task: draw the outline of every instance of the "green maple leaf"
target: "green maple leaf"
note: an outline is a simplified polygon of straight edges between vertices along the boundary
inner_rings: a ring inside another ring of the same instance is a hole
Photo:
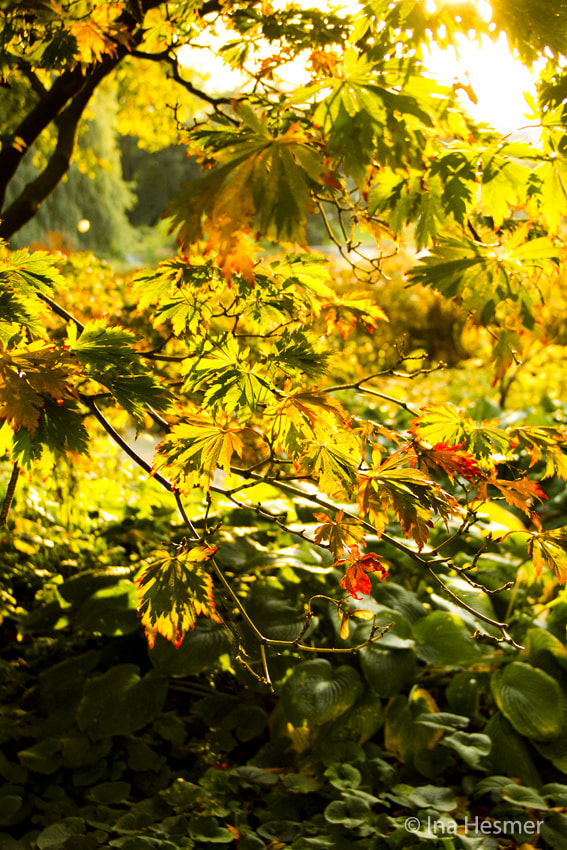
[[[217,548],[197,547],[190,549],[187,545],[182,545],[175,557],[165,553],[146,564],[138,575],[136,580],[139,586],[139,615],[151,648],[158,633],[179,647],[187,631],[194,628],[197,616],[202,614],[209,617],[216,622],[221,622],[215,610],[212,579],[202,564],[212,557]]]
[[[356,467],[360,460],[360,448],[357,439],[347,441],[330,441],[324,444],[313,442],[303,453],[297,463],[298,469],[312,476],[316,479],[321,490],[329,495],[338,495],[345,492],[350,494],[357,480],[357,472]]]
[[[29,296],[30,289],[35,293],[49,295],[55,286],[64,287],[65,281],[60,271],[56,268],[55,259],[46,251],[37,251],[30,253],[24,249],[9,252],[4,242],[0,239],[0,288],[8,287],[24,297]]]
[[[123,328],[108,327],[103,319],[87,322],[80,335],[75,323],[70,323],[68,327],[68,340],[69,348],[83,368],[87,376],[107,388],[115,399],[120,404],[137,420],[141,421],[144,415],[146,405],[150,405],[157,410],[165,410],[169,404],[169,394],[165,387],[148,370],[147,365],[133,348],[136,338],[132,332]]]
[[[158,446],[154,463],[154,471],[166,470],[173,484],[187,491],[198,485],[207,489],[217,468],[221,468],[229,472],[232,458],[235,453],[241,457],[243,446],[242,439],[243,429],[232,426],[223,427],[215,423],[213,419],[205,413],[187,416],[186,421],[174,426],[169,434]]]
[[[260,405],[273,401],[274,396],[272,384],[268,377],[262,374],[261,364],[250,364],[248,359],[249,349],[240,349],[237,342],[232,336],[224,342],[217,345],[205,354],[190,362],[188,369],[188,377],[183,386],[183,390],[203,392],[203,406],[215,411],[220,408],[230,413],[237,410],[246,410],[253,411]]]
[[[431,167],[431,177],[439,176],[442,188],[441,198],[446,212],[451,214],[457,222],[463,224],[473,201],[476,188],[476,162],[478,157],[475,151],[468,150],[452,150],[436,158]]]
[[[428,409],[415,420],[411,430],[418,440],[433,446],[441,443],[450,446],[460,446],[472,455],[480,464],[484,460],[487,465],[491,465],[493,456],[508,453],[511,447],[511,439],[505,430],[495,427],[495,422],[484,422],[479,424],[450,404],[443,404]]]

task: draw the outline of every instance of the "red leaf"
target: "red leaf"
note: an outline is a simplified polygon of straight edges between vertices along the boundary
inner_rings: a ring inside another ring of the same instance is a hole
[[[371,583],[367,573],[370,572],[379,572],[382,580],[387,576],[387,568],[381,563],[380,558],[376,553],[369,553],[361,557],[356,546],[352,548],[349,560],[337,561],[337,565],[342,564],[349,564],[345,575],[339,584],[355,599],[359,599],[358,592],[368,595],[371,589]]]
[[[452,446],[445,442],[438,442],[429,449],[418,443],[413,443],[417,455],[419,467],[433,473],[436,469],[442,469],[449,477],[452,483],[454,479],[454,475],[458,475],[467,480],[472,481],[477,478],[483,476],[483,471],[474,457],[470,452],[463,450],[463,443]]]

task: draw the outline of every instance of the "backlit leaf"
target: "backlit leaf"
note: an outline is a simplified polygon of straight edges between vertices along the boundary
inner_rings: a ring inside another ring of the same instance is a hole
[[[158,447],[154,463],[154,471],[165,470],[175,485],[184,490],[189,490],[196,486],[201,486],[208,489],[212,478],[218,467],[229,473],[233,454],[241,456],[243,447],[242,437],[244,430],[231,424],[223,426],[216,423],[211,416],[203,412],[187,416],[185,421],[175,425]]]
[[[315,514],[314,518],[323,524],[315,529],[314,538],[317,543],[327,542],[330,550],[336,559],[342,555],[345,548],[349,549],[364,540],[365,534],[360,522],[355,517],[345,516],[343,511],[338,511],[333,519],[324,513]]]
[[[532,559],[536,573],[539,577],[545,565],[555,571],[560,582],[564,585],[567,579],[567,531],[564,527],[532,535],[528,547],[528,554]]]
[[[203,564],[212,557],[216,549],[201,546],[189,548],[186,544],[182,544],[174,556],[165,553],[160,557],[153,559],[146,564],[136,578],[139,588],[139,613],[151,649],[158,633],[179,647],[187,631],[194,628],[197,616],[201,614],[209,617],[216,622],[220,622],[215,610],[212,579]]]

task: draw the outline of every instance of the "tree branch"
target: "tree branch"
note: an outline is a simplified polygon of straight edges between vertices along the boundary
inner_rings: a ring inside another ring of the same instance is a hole
[[[76,144],[79,126],[83,113],[95,90],[101,81],[118,63],[118,59],[109,59],[99,65],[86,81],[80,90],[57,117],[55,121],[58,131],[56,147],[46,166],[37,178],[28,183],[19,195],[6,210],[3,215],[3,221],[0,225],[0,237],[7,239],[15,233],[35,215],[43,202],[54,190],[70,167]]]

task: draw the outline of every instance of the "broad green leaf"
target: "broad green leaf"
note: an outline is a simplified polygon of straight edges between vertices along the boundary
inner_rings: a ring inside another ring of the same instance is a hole
[[[399,693],[404,686],[411,680],[416,664],[416,652],[412,649],[382,649],[375,643],[362,648],[359,652],[362,672],[372,692],[382,697],[392,697]]]
[[[412,629],[417,645],[418,657],[429,663],[442,666],[460,665],[472,663],[479,660],[481,656],[479,644],[471,640],[470,632],[460,619],[454,614],[438,611],[434,611],[417,622]]]
[[[357,699],[354,705],[329,725],[324,727],[321,731],[321,736],[325,738],[353,741],[362,744],[373,737],[383,724],[383,709],[381,703],[374,694],[367,692]]]
[[[509,722],[500,712],[496,712],[489,720],[485,727],[485,734],[493,741],[489,759],[493,771],[514,778],[518,778],[527,786],[539,787],[541,779],[533,760],[533,755],[524,737],[518,734]],[[500,788],[505,787],[506,783],[501,781]]]
[[[106,673],[89,679],[85,685],[82,698],[77,713],[77,722],[80,729],[87,732],[94,741],[114,735],[128,735],[142,728],[152,721],[162,709],[167,695],[167,679],[152,671],[141,678],[139,668],[132,664],[119,664],[110,668]]]
[[[492,675],[491,685],[493,694],[499,709],[510,722],[517,732],[526,737],[541,741],[547,741],[559,736],[563,728],[563,717],[560,688],[556,680],[543,671],[522,662],[512,662]]]
[[[344,665],[335,669],[327,659],[317,659],[303,662],[297,665],[283,687],[282,696],[283,708],[290,722],[296,727],[307,726],[319,726],[340,716],[355,703],[362,690],[362,684],[354,667]]]

